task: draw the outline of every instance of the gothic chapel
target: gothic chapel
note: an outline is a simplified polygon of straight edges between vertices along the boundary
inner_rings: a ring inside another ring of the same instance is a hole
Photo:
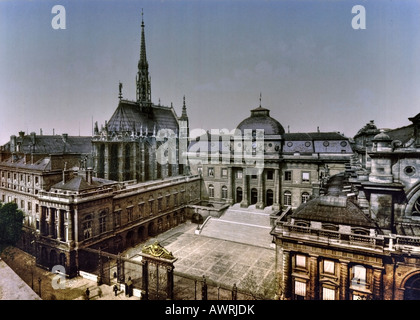
[[[119,181],[133,180],[139,182],[154,180],[177,175],[184,174],[186,163],[179,155],[186,148],[188,141],[188,119],[184,97],[181,117],[178,117],[172,105],[170,107],[153,104],[151,100],[151,79],[149,75],[149,67],[146,55],[146,46],[144,29],[145,25],[142,17],[140,55],[136,80],[136,101],[125,100],[122,96],[122,84],[119,85],[119,103],[117,108],[110,119],[99,129],[96,122],[92,142],[93,148],[94,166],[96,173],[96,177]]]

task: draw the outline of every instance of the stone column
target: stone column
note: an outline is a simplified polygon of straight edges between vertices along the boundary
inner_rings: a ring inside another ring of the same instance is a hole
[[[289,251],[283,250],[283,261],[282,265],[283,281],[282,285],[283,287],[284,296],[286,300],[291,300],[292,296],[292,287],[291,283],[292,279],[291,274],[291,256]]]
[[[153,137],[151,143],[151,148],[147,165],[151,167],[152,168],[151,177],[149,177],[153,180],[156,180],[158,177],[158,164],[156,160],[156,155],[157,145],[156,138]]]
[[[375,267],[374,266],[373,273],[373,299],[376,300],[381,300],[383,299],[382,280],[382,272],[383,268]]]
[[[48,235],[52,237],[54,236],[54,230],[53,213],[53,208],[49,207],[47,208],[48,212]]]
[[[56,211],[57,218],[56,225],[57,235],[57,239],[61,241],[62,239],[62,231],[63,221],[61,211],[62,210],[58,209]]]
[[[228,167],[227,170],[227,176],[228,180],[227,185],[228,191],[226,203],[227,201],[227,203],[232,205],[234,203],[233,194],[233,184],[232,173],[233,169],[232,167]]]
[[[99,163],[99,149],[100,149],[98,144],[97,143],[93,143],[94,155],[94,167],[96,171],[96,177],[98,173]]]
[[[280,171],[278,168],[274,170],[274,196],[273,207],[272,205],[273,210],[279,210],[280,208],[279,196],[280,188],[280,180],[279,171]]]
[[[263,209],[265,205],[264,202],[264,170],[262,170],[262,171],[258,176],[258,184],[257,189],[258,193],[258,197],[256,205],[257,210],[258,209]]]
[[[248,176],[245,169],[243,169],[242,173],[243,183],[242,187],[243,191],[243,197],[240,207],[245,207],[246,209],[249,205],[248,194]]]
[[[67,230],[67,234],[66,241],[69,243],[73,242],[73,224],[71,212],[70,210],[66,210],[66,218]]]
[[[109,146],[110,148],[109,143],[105,143],[104,146],[104,177],[105,179],[109,179],[110,161]]]
[[[74,208],[74,239],[77,244],[79,241],[79,227],[78,229],[79,223],[78,208]]]
[[[139,178],[141,182],[144,182],[145,180],[146,175],[145,174],[145,152],[144,143],[142,140],[140,143],[140,176]]]
[[[349,281],[349,269],[348,265],[349,261],[342,260],[341,259],[339,264],[340,266],[340,279],[339,300],[347,300],[349,299],[348,295],[349,289],[348,291]]]
[[[309,279],[310,284],[309,289],[309,299],[314,300],[318,300],[319,298],[319,284],[318,279],[319,281],[318,266],[318,256],[314,255],[310,255],[309,260],[309,265],[310,271],[309,269],[310,275],[309,273],[310,281]]]
[[[123,143],[118,143],[118,180],[120,181],[124,181],[125,179],[124,174],[125,156],[125,147]]]
[[[42,235],[44,235],[49,231],[44,229],[46,229],[46,211],[48,210],[47,207],[40,206],[39,221],[39,233]]]

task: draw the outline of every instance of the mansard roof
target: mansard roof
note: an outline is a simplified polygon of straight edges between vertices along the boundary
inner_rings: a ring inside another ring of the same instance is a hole
[[[38,135],[31,133],[30,135],[12,136],[10,141],[4,145],[2,149],[5,151],[16,151],[20,153],[31,154],[29,153],[38,154],[46,154],[44,155],[62,153],[85,154],[91,153],[91,136],[69,136],[65,134],[61,135]],[[18,145],[18,149],[12,150],[13,148],[17,148]],[[16,143],[16,147],[12,145]],[[11,140],[16,139],[15,142]]]
[[[293,153],[297,152],[302,153],[342,153],[344,149],[345,153],[351,153],[353,152],[349,142],[348,138],[337,132],[310,132],[306,133],[284,133],[284,142],[283,153]]]
[[[108,132],[117,132],[128,131],[139,132],[142,130],[143,134],[146,130],[151,134],[153,130],[170,129],[176,133],[178,129],[178,122],[174,111],[172,108],[163,106],[151,105],[150,108],[146,107],[141,108],[139,104],[133,101],[121,100],[116,110],[107,124]]]
[[[327,223],[356,226],[368,228],[376,228],[377,226],[370,218],[366,216],[358,206],[346,198],[337,196],[321,196],[321,197],[311,200],[301,205],[291,216],[292,218]]]

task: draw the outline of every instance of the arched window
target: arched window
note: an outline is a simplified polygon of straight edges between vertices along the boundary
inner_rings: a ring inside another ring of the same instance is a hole
[[[106,211],[102,211],[100,214],[99,219],[99,233],[103,233],[107,231],[106,228]]]
[[[92,237],[92,215],[89,214],[85,216],[83,220],[83,234],[84,240],[88,239]]]
[[[284,194],[284,205],[290,206],[292,202],[292,195],[290,191],[285,191]]]
[[[306,203],[309,199],[310,196],[309,193],[305,192],[303,192],[301,196],[302,203]]]
[[[226,199],[227,197],[227,195],[228,191],[227,186],[223,185],[221,189],[221,195],[222,199]]]
[[[208,189],[209,197],[212,198],[214,197],[214,187],[211,183],[208,187]]]

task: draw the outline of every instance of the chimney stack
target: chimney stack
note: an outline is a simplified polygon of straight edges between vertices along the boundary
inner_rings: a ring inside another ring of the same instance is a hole
[[[88,167],[87,169],[86,167],[86,180],[89,185],[93,184],[92,183],[92,175],[93,169],[92,167]]]

